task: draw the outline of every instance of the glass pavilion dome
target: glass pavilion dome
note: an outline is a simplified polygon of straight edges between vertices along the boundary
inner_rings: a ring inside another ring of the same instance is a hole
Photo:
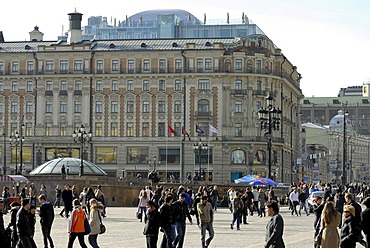
[[[30,172],[30,175],[61,175],[61,170],[63,163],[67,169],[69,166],[68,175],[79,175],[80,169],[81,160],[79,159],[68,157],[60,158],[51,160],[46,162]],[[85,160],[83,160],[84,170],[84,175],[91,176],[107,176],[107,173],[105,172],[99,167],[95,164]]]
[[[332,131],[339,132],[343,132],[344,120],[343,110],[339,110],[337,115],[334,116],[330,121],[329,125],[329,129]],[[345,117],[346,123],[346,133],[348,134],[352,134],[353,130],[353,128],[352,121],[347,117]]]

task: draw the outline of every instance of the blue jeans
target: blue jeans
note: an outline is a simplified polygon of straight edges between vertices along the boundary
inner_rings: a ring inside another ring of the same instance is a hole
[[[89,244],[94,248],[99,248],[97,241],[98,234],[94,234],[96,235],[89,235],[88,238]]]
[[[173,246],[175,247],[182,248],[183,246],[184,240],[186,229],[186,224],[181,222],[176,221],[178,222],[175,223],[175,236]]]
[[[147,234],[146,239],[147,248],[157,248],[158,235],[148,235]]]
[[[201,223],[201,236],[202,248],[204,248],[208,247],[210,243],[214,237],[214,233],[213,224],[211,223]],[[209,233],[209,237],[210,238],[206,239],[206,233],[207,229]]]
[[[145,220],[146,212],[146,207],[140,207],[140,211],[142,216],[140,222],[141,220],[142,222],[143,216]]]
[[[161,228],[163,229],[163,236],[160,248],[173,248],[173,230],[172,225]]]
[[[240,227],[241,219],[241,214],[239,213],[233,213],[232,225],[234,225],[235,221],[237,222],[237,229],[241,228]]]
[[[213,199],[212,200],[212,206],[214,211],[217,211],[217,207],[218,197],[217,197]]]

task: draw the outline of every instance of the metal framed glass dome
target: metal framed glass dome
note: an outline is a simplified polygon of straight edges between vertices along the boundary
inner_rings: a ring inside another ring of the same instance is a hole
[[[67,169],[68,167],[68,175],[79,175],[80,169],[81,160],[79,159],[67,157],[68,158],[60,158],[51,160],[46,162],[30,172],[30,175],[61,175],[61,170],[63,163]],[[99,167],[95,164],[85,160],[83,160],[84,171],[84,175],[91,176],[107,176],[107,173],[105,172]]]

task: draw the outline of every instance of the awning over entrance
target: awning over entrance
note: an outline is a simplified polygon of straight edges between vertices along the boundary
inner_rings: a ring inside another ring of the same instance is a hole
[[[21,175],[7,175],[5,176],[0,176],[0,182],[28,182],[29,180],[25,177]]]

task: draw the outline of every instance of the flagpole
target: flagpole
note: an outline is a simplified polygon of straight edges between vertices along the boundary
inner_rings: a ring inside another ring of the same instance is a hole
[[[209,177],[210,173],[209,168],[209,155],[210,145],[207,150],[207,154],[208,152],[207,157],[207,170],[208,176],[207,180],[209,181]],[[210,144],[210,141],[209,143],[210,139],[210,133],[211,133],[210,131],[208,135],[208,139],[207,143]]]
[[[167,131],[166,146],[166,166],[165,171],[166,181],[167,183],[168,175],[168,142],[169,132]]]

